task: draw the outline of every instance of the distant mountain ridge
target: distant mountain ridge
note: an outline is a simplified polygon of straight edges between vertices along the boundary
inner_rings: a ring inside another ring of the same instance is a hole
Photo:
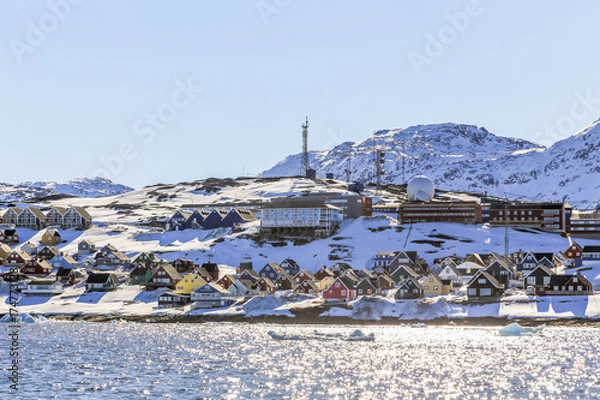
[[[134,190],[133,188],[123,185],[115,183],[108,179],[98,177],[94,178],[80,178],[67,181],[63,183],[39,181],[33,182],[30,181],[17,184],[0,183],[0,202],[16,202],[42,198],[53,196],[64,196],[87,197],[92,198],[117,195]]]
[[[373,137],[360,142],[345,142],[329,150],[310,152],[310,167],[316,169],[318,177],[332,172],[337,179],[346,179],[348,169],[350,179],[363,182],[375,182],[372,159],[377,148],[385,151],[383,183],[401,184],[418,174],[428,175],[440,189],[478,192],[503,197],[542,201],[559,201],[563,199],[581,208],[594,208],[598,205],[600,196],[600,160],[596,156],[600,148],[600,119],[574,135],[548,147],[525,140],[495,135],[482,127],[451,123],[412,126],[405,129],[382,130],[375,133]],[[263,172],[261,176],[265,177],[299,175],[300,153],[287,157],[273,167]]]

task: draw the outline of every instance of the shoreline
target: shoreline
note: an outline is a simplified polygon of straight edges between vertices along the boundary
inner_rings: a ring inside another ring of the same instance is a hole
[[[354,319],[350,317],[321,317],[304,311],[299,313],[294,313],[295,317],[262,315],[262,316],[247,317],[243,315],[217,316],[195,315],[118,315],[84,314],[76,315],[70,314],[32,313],[55,321],[78,321],[100,323],[122,322],[121,321],[140,323],[195,323],[199,324],[206,323],[233,323],[299,325],[342,325],[365,326],[398,326],[416,324],[423,324],[430,326],[479,327],[501,327],[514,322],[526,327],[534,327],[543,325],[550,326],[582,326],[600,328],[600,319],[584,318],[521,318],[499,317],[475,317],[453,318],[443,317],[425,320],[421,319],[401,319],[394,317],[382,317],[378,320],[370,319]]]

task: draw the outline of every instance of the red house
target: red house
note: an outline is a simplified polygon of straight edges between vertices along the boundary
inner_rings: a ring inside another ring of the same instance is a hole
[[[356,290],[350,280],[344,276],[336,278],[329,288],[322,292],[323,298],[327,301],[348,301],[356,298]]]
[[[18,251],[14,251],[6,257],[5,261],[5,265],[8,266],[21,267],[27,262],[31,260],[31,257],[27,254],[23,252]]]
[[[565,256],[570,259],[573,260],[573,264],[576,268],[582,265],[583,248],[579,245],[576,243],[574,241],[564,253]]]
[[[40,260],[32,259],[27,261],[20,270],[20,272],[27,275],[46,276],[52,273],[53,269],[51,265],[45,260]]]
[[[257,281],[257,285],[261,293],[275,293],[276,289],[276,285],[268,278],[264,277],[262,278],[261,278]]]
[[[294,279],[295,284],[298,285],[307,280],[314,281],[316,280],[315,276],[309,272],[305,270],[302,270],[296,274],[293,279]]]

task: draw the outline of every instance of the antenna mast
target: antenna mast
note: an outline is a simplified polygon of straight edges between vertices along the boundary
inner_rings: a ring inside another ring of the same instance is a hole
[[[306,121],[302,126],[302,151],[301,168],[300,172],[302,176],[306,176],[309,166],[308,143],[308,128],[309,126],[308,117],[306,117]]]

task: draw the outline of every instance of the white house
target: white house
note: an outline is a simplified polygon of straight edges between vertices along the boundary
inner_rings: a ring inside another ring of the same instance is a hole
[[[60,294],[63,292],[63,285],[59,281],[49,280],[34,280],[28,283],[27,288],[21,292],[26,296],[52,296]]]

